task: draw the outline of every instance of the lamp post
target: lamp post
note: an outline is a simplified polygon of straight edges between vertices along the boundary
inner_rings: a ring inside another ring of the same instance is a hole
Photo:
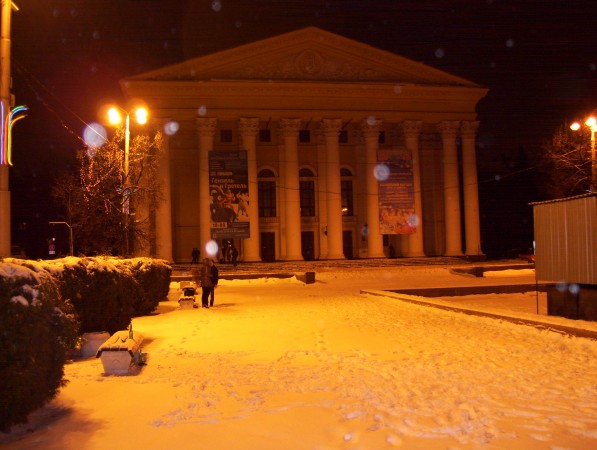
[[[62,224],[66,225],[69,229],[69,250],[70,256],[74,256],[74,249],[73,232],[72,228],[70,224],[66,222],[50,222],[48,223],[52,225],[57,224]]]
[[[592,169],[591,174],[591,191],[597,191],[597,166],[596,143],[596,139],[595,135],[597,131],[597,120],[594,116],[590,116],[583,124],[589,128],[591,135],[590,139],[591,157],[591,165]],[[575,122],[569,127],[575,131],[579,130],[582,126],[579,122]]]
[[[124,116],[125,138],[125,145],[123,171],[123,189],[124,201],[123,205],[125,238],[125,256],[129,255],[129,187],[129,166],[130,144],[130,113],[119,106],[111,106],[107,112],[109,122],[114,125],[118,125],[122,122]],[[136,107],[133,112],[138,124],[142,125],[146,123],[148,119],[148,110],[143,107]]]

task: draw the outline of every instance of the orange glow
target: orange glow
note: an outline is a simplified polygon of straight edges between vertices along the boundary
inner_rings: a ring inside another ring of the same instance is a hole
[[[135,113],[137,122],[138,123],[142,125],[146,123],[148,119],[148,110],[144,108],[141,107],[136,109]]]
[[[590,127],[594,127],[596,125],[597,121],[595,118],[595,117],[590,116],[586,121],[585,124]]]
[[[108,110],[107,114],[109,122],[114,125],[118,124],[122,121],[122,117],[120,113],[116,107],[112,107]]]

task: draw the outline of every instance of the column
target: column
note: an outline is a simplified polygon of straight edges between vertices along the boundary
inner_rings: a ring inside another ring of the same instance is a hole
[[[402,123],[402,128],[405,138],[405,142],[406,148],[412,153],[413,175],[414,205],[414,210],[416,218],[416,229],[414,233],[410,234],[408,238],[409,245],[407,257],[420,257],[425,256],[424,251],[423,217],[422,204],[421,162],[420,159],[419,136],[422,128],[422,121],[406,121]]]
[[[300,119],[292,118],[282,118],[279,125],[284,144],[285,168],[285,182],[283,188],[285,222],[286,260],[303,260],[301,246],[301,228],[299,182],[298,149],[298,134],[300,127]]]
[[[248,210],[250,231],[250,238],[243,239],[243,261],[260,261],[260,246],[259,248],[260,237],[258,207],[258,189],[256,139],[259,129],[259,122],[258,118],[240,118],[238,126],[242,141],[242,148],[247,151],[248,173],[248,184],[249,206]]]
[[[479,207],[478,194],[478,186],[475,145],[475,136],[480,122],[475,121],[462,122],[461,128],[462,144],[464,208],[465,232],[465,243],[466,255],[482,255],[480,232]]]
[[[366,193],[367,215],[367,240],[368,258],[378,258],[385,257],[383,250],[383,241],[379,227],[379,212],[378,181],[375,175],[377,164],[377,157],[379,142],[379,135],[382,125],[382,121],[375,119],[368,119],[361,122],[361,128],[365,142],[366,162]],[[359,224],[360,227],[365,224]]]
[[[205,245],[211,238],[211,219],[210,204],[211,202],[209,190],[209,165],[208,152],[213,150],[213,142],[217,123],[217,119],[213,118],[197,118],[196,123],[199,140],[199,166],[198,170],[199,176],[199,201],[198,205],[199,211],[199,225],[200,229],[199,234],[200,248],[202,255],[206,255]]]
[[[0,243],[0,258],[11,256],[11,222],[10,218],[11,208],[11,194],[9,190],[9,165],[0,163]]]
[[[446,234],[445,239],[445,250],[444,254],[447,256],[462,256],[461,221],[461,212],[459,190],[458,158],[457,153],[456,138],[460,125],[459,121],[445,121],[437,125],[441,133],[443,148],[443,166],[444,188],[445,230]]]
[[[173,262],[172,241],[172,208],[171,185],[170,146],[170,138],[163,132],[162,148],[158,152],[158,182],[161,188],[162,194],[162,199],[158,202],[155,212],[155,257]],[[160,124],[164,125],[168,121],[164,121]]]
[[[327,259],[344,259],[343,248],[343,236],[341,194],[341,185],[339,151],[339,134],[342,124],[342,119],[322,119],[322,129],[325,137],[326,151],[326,171],[325,169],[327,209],[326,211],[327,223],[327,236],[328,246]]]

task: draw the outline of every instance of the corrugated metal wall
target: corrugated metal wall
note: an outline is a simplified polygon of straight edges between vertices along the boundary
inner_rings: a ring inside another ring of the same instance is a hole
[[[543,281],[560,281],[568,283],[591,284],[597,284],[597,193],[546,202],[533,203],[534,217],[535,250],[536,256],[535,265],[537,279]]]

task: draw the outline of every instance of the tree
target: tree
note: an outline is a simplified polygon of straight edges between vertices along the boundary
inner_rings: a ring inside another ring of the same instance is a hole
[[[155,209],[162,196],[157,175],[158,156],[161,151],[162,135],[157,132],[153,138],[141,135],[135,137],[130,141],[128,177],[124,171],[124,130],[118,130],[113,138],[100,147],[80,150],[77,154],[79,169],[78,177],[70,176],[58,178],[53,187],[52,194],[65,210],[66,219],[72,227],[78,252],[84,254],[114,254],[125,255],[147,245],[151,239],[149,212]]]
[[[543,145],[543,162],[542,166],[545,177],[545,186],[552,198],[561,198],[584,193],[590,189],[591,183],[591,173],[592,165],[590,143],[590,136],[588,130],[573,131],[566,125],[562,125],[555,133],[551,140]]]

